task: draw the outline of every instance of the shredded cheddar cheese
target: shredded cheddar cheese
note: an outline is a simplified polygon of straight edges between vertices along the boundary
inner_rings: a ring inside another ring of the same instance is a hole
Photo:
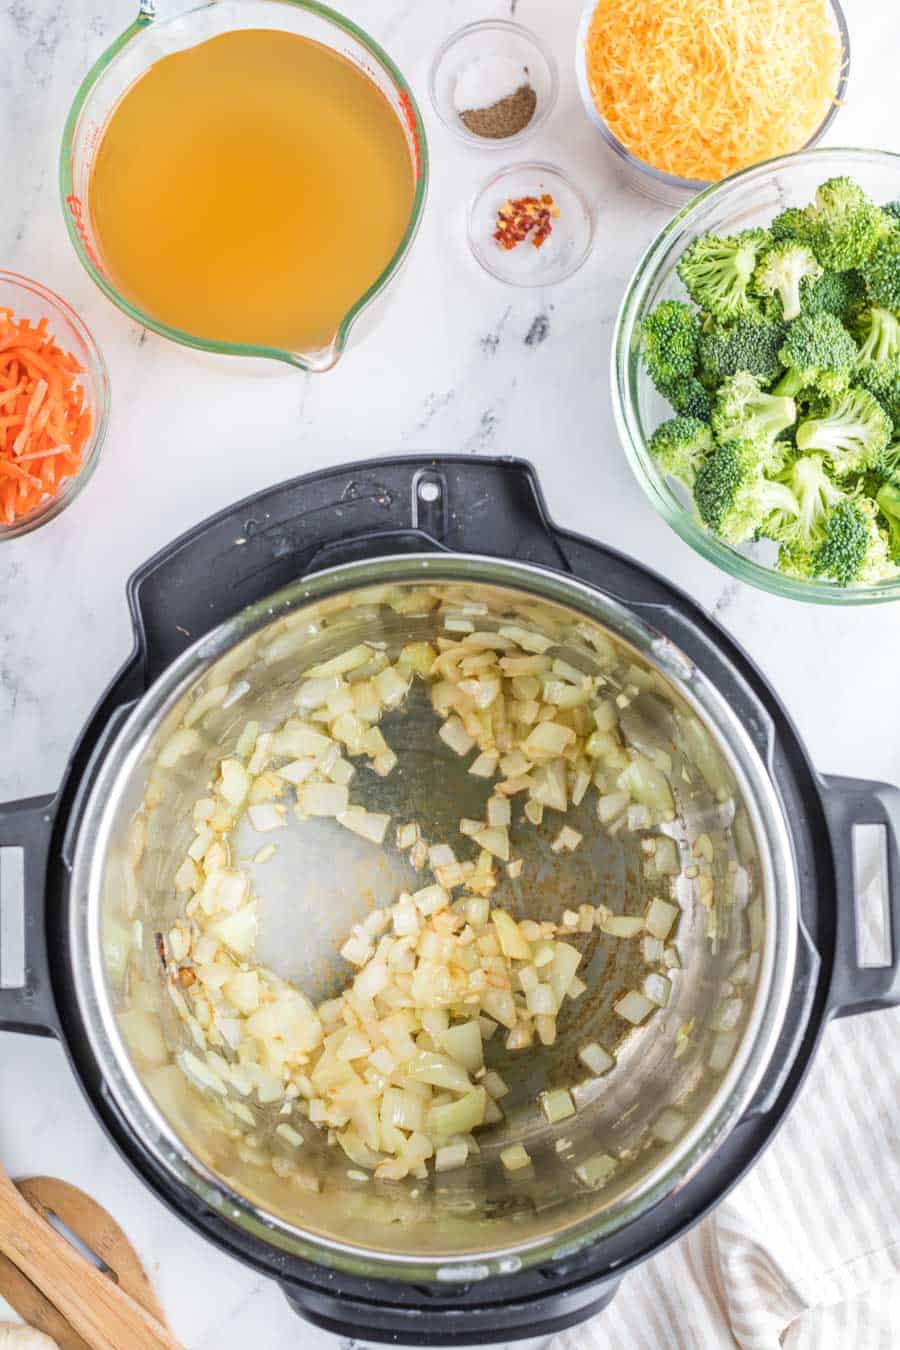
[[[599,0],[589,30],[585,51],[588,78],[595,104],[611,132],[633,155],[656,168],[684,178],[715,181],[743,167],[802,148],[820,126],[836,96],[844,54],[829,0]]]

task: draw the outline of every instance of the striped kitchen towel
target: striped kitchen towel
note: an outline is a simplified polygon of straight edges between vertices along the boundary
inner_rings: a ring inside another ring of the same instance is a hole
[[[554,1337],[547,1350],[785,1350],[900,1350],[900,1014],[900,1010],[862,1015],[833,1023],[826,1030],[807,1082],[776,1138],[749,1175],[710,1216],[677,1243],[626,1276],[611,1306],[591,1322]]]

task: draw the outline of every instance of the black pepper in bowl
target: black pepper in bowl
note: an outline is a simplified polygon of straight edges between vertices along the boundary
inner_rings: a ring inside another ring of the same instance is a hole
[[[484,108],[473,108],[462,111],[459,116],[467,129],[475,135],[489,139],[504,139],[517,134],[526,127],[534,115],[537,103],[537,96],[534,89],[526,81],[513,93]]]

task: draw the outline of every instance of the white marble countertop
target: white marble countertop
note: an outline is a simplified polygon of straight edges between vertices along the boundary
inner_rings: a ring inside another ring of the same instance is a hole
[[[107,302],[78,265],[65,234],[55,182],[59,137],[71,97],[89,65],[134,16],[135,0],[8,0],[0,9],[0,152],[7,186],[0,218],[0,265],[33,275],[66,296],[82,314],[106,353],[113,386],[113,421],[98,474],[73,507],[43,531],[0,549],[0,715],[6,752],[0,758],[0,799],[49,791],[57,785],[78,728],[130,646],[124,579],[147,556],[208,514],[265,485],[331,464],[396,451],[514,452],[534,461],[555,519],[635,555],[697,597],[753,654],[791,710],[818,766],[828,771],[900,781],[897,699],[900,629],[897,609],[830,610],[779,600],[731,581],[688,549],[652,511],[625,462],[613,425],[608,384],[609,343],[619,299],[636,258],[669,213],[626,191],[580,108],[572,71],[573,36],[581,0],[344,0],[342,7],[385,44],[416,88],[428,123],[433,160],[432,193],[422,233],[381,329],[323,378],[265,366],[252,371],[182,349],[137,328]],[[511,12],[551,42],[561,66],[561,99],[549,123],[526,148],[527,158],[549,158],[569,168],[596,201],[600,220],[594,254],[574,280],[547,291],[511,290],[485,276],[467,253],[462,230],[462,208],[476,185],[504,159],[464,148],[436,121],[427,98],[427,71],[437,43],[462,22]],[[111,1209],[136,1244],[156,1283],[175,1330],[191,1350],[297,1345],[326,1350],[337,1342],[295,1320],[275,1287],[206,1244],[167,1212],[124,1165],[86,1107],[58,1045],[9,1034],[0,1040],[0,1159],[13,1175],[48,1173],[74,1181]],[[900,40],[900,12],[893,0],[845,0],[852,31],[853,67],[847,106],[840,112],[832,142],[900,148],[896,63]]]

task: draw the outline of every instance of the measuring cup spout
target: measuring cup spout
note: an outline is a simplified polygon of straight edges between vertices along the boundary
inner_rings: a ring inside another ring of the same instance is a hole
[[[325,347],[315,351],[298,351],[285,353],[285,359],[298,368],[311,373],[323,373],[332,369],[337,363],[343,354],[344,346],[337,333],[331,343]]]

